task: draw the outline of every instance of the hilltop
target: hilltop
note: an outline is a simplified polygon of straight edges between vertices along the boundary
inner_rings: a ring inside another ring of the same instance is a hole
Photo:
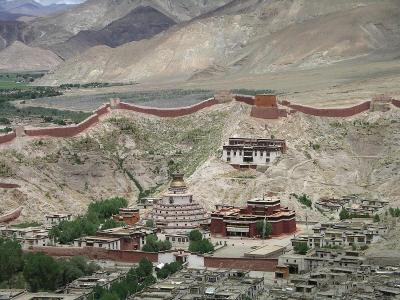
[[[396,206],[400,191],[397,186],[400,172],[398,123],[400,111],[395,108],[389,113],[365,113],[346,119],[319,118],[304,115],[300,113],[273,122],[249,118],[249,106],[237,102],[205,109],[193,115],[171,119],[162,119],[130,112],[115,111],[104,119],[100,124],[77,137],[64,139],[46,139],[24,140],[1,148],[1,181],[20,184],[22,188],[14,190],[0,190],[3,200],[0,209],[4,211],[24,205],[24,218],[34,219],[46,212],[69,212],[77,214],[92,201],[111,196],[125,196],[132,203],[136,203],[137,197],[162,192],[168,180],[168,174],[178,170],[187,173],[189,187],[199,201],[210,210],[215,203],[242,204],[249,198],[268,192],[278,193],[282,198],[284,204],[296,209],[301,220],[306,213],[313,219],[325,219],[318,211],[304,208],[296,200],[289,197],[291,193],[306,193],[314,202],[323,196],[340,196],[357,193],[371,197],[384,197]],[[286,139],[289,151],[285,155],[264,172],[254,171],[239,172],[219,160],[221,146],[232,136],[273,137]]]

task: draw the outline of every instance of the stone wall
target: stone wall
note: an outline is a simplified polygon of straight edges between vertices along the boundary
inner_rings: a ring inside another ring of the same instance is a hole
[[[274,272],[276,267],[278,263],[278,259],[271,259],[249,258],[240,257],[238,258],[227,258],[207,256],[203,258],[205,267],[214,268],[224,268],[239,269],[257,271]]]
[[[249,105],[254,105],[255,103],[255,97],[251,96],[243,95],[234,95],[234,97],[236,101],[245,103]]]
[[[400,108],[400,100],[398,100],[392,99],[392,104],[397,107]]]
[[[25,135],[35,137],[39,136],[62,137],[71,137],[76,135],[82,132],[95,124],[99,121],[99,117],[97,114],[93,114],[85,120],[80,123],[76,125],[65,126],[59,127],[39,128],[25,129]]]
[[[143,258],[147,258],[153,262],[158,262],[158,253],[150,253],[138,251],[127,251],[109,250],[100,248],[88,247],[83,248],[73,247],[32,247],[27,250],[27,252],[38,252],[45,253],[48,255],[58,257],[84,256],[90,259],[105,260],[109,260],[123,262],[135,263],[139,262]]]
[[[12,141],[16,138],[16,134],[15,131],[9,133],[4,135],[0,135],[0,144],[7,143]]]
[[[296,104],[292,104],[289,102],[285,101],[281,104],[287,106],[290,108],[305,114],[316,116],[325,117],[349,117],[361,113],[370,109],[370,100],[357,105],[351,107],[345,108],[315,108],[307,106]]]
[[[137,112],[156,116],[161,117],[178,117],[188,115],[196,112],[202,109],[218,104],[217,99],[216,101],[214,97],[194,105],[185,107],[175,108],[155,108],[136,105],[121,102],[117,108],[122,109],[129,110]]]
[[[20,185],[16,184],[6,183],[0,183],[0,188],[7,189],[11,189],[20,188]]]

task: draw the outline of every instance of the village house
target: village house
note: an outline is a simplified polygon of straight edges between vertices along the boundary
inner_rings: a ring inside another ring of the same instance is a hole
[[[50,214],[45,216],[45,225],[51,226],[55,226],[59,224],[64,221],[71,221],[72,219],[72,215],[70,214]]]
[[[215,300],[219,299],[240,300],[245,299],[245,297],[256,300],[261,298],[262,294],[265,290],[263,278],[257,278],[251,277],[248,271],[244,271],[220,269],[213,270],[203,269],[185,269],[171,276],[166,279],[147,288],[143,291],[135,295],[131,300],[148,299],[163,299],[186,300],[195,300],[204,299]]]
[[[108,237],[96,236],[86,236],[74,240],[74,246],[77,247],[87,247],[100,248],[108,250],[121,250],[121,239],[119,238]]]
[[[49,231],[41,227],[34,227],[20,228],[9,226],[3,225],[5,226],[0,226],[0,236],[17,240],[21,245],[22,249],[27,249],[34,246],[38,247],[42,247],[51,245],[52,241],[49,237]]]
[[[110,288],[112,284],[122,281],[126,276],[126,272],[119,271],[109,272],[103,271],[99,271],[89,276],[80,277],[67,285],[64,291],[64,293],[69,295],[74,294],[79,294],[90,295],[95,287],[98,286],[104,288]],[[84,299],[92,299],[91,297]]]
[[[230,138],[228,144],[223,146],[222,160],[230,164],[236,168],[257,168],[257,166],[263,166],[268,165],[281,155],[287,151],[285,140],[269,139],[234,138]]]
[[[98,231],[95,235],[99,237],[114,238],[118,238],[120,241],[120,250],[140,250],[143,246],[145,244],[145,240],[147,236],[156,233],[156,229],[151,229],[141,226],[128,226],[124,227],[120,227]]]

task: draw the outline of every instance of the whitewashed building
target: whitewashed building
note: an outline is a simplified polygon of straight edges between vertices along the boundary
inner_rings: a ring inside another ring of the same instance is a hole
[[[257,168],[257,166],[263,166],[268,165],[286,152],[286,144],[284,140],[270,139],[234,138],[230,138],[228,144],[223,146],[222,160],[230,164],[236,168]]]

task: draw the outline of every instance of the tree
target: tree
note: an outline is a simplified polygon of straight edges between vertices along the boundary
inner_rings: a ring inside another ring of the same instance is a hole
[[[118,222],[113,219],[108,219],[102,224],[101,229],[104,230],[120,227],[126,226],[124,225],[126,224],[122,222]]]
[[[342,209],[339,214],[340,221],[341,220],[349,219],[350,217],[350,215],[346,209],[342,208]]]
[[[22,250],[20,245],[17,241],[5,239],[0,239],[0,283],[6,280],[10,283],[11,278],[18,272],[22,269],[23,263],[23,255]]]
[[[192,241],[200,241],[204,238],[203,237],[202,233],[198,230],[192,230],[191,232],[190,230],[189,236],[189,240]]]
[[[378,223],[379,221],[380,223],[380,218],[378,214],[375,214],[374,218],[374,222]]]
[[[57,286],[57,282],[59,277],[60,272],[60,268],[56,261],[53,258],[42,253],[35,253],[26,255],[25,260],[25,264],[24,268],[23,273],[24,278],[29,285],[32,292],[36,292],[40,290],[51,291],[55,290]]]
[[[256,228],[258,235],[262,237],[264,239],[269,237],[272,233],[272,224],[265,220],[258,220],[256,223]]]
[[[146,220],[145,226],[150,228],[154,228],[155,226],[154,221],[149,219],[150,220]]]
[[[294,247],[294,250],[297,254],[304,255],[308,252],[309,248],[307,244],[308,243],[302,242],[301,243],[297,243]]]
[[[152,274],[153,270],[153,265],[151,261],[146,258],[142,258],[139,263],[138,269],[142,271],[145,276],[148,276]]]
[[[107,291],[103,293],[99,299],[100,300],[119,300],[122,298],[119,298],[117,293],[108,291]]]
[[[146,236],[146,242],[144,246],[142,247],[142,251],[147,252],[156,252],[165,251],[171,249],[172,245],[169,241],[165,240],[166,241],[159,241],[157,236],[153,234]]]

